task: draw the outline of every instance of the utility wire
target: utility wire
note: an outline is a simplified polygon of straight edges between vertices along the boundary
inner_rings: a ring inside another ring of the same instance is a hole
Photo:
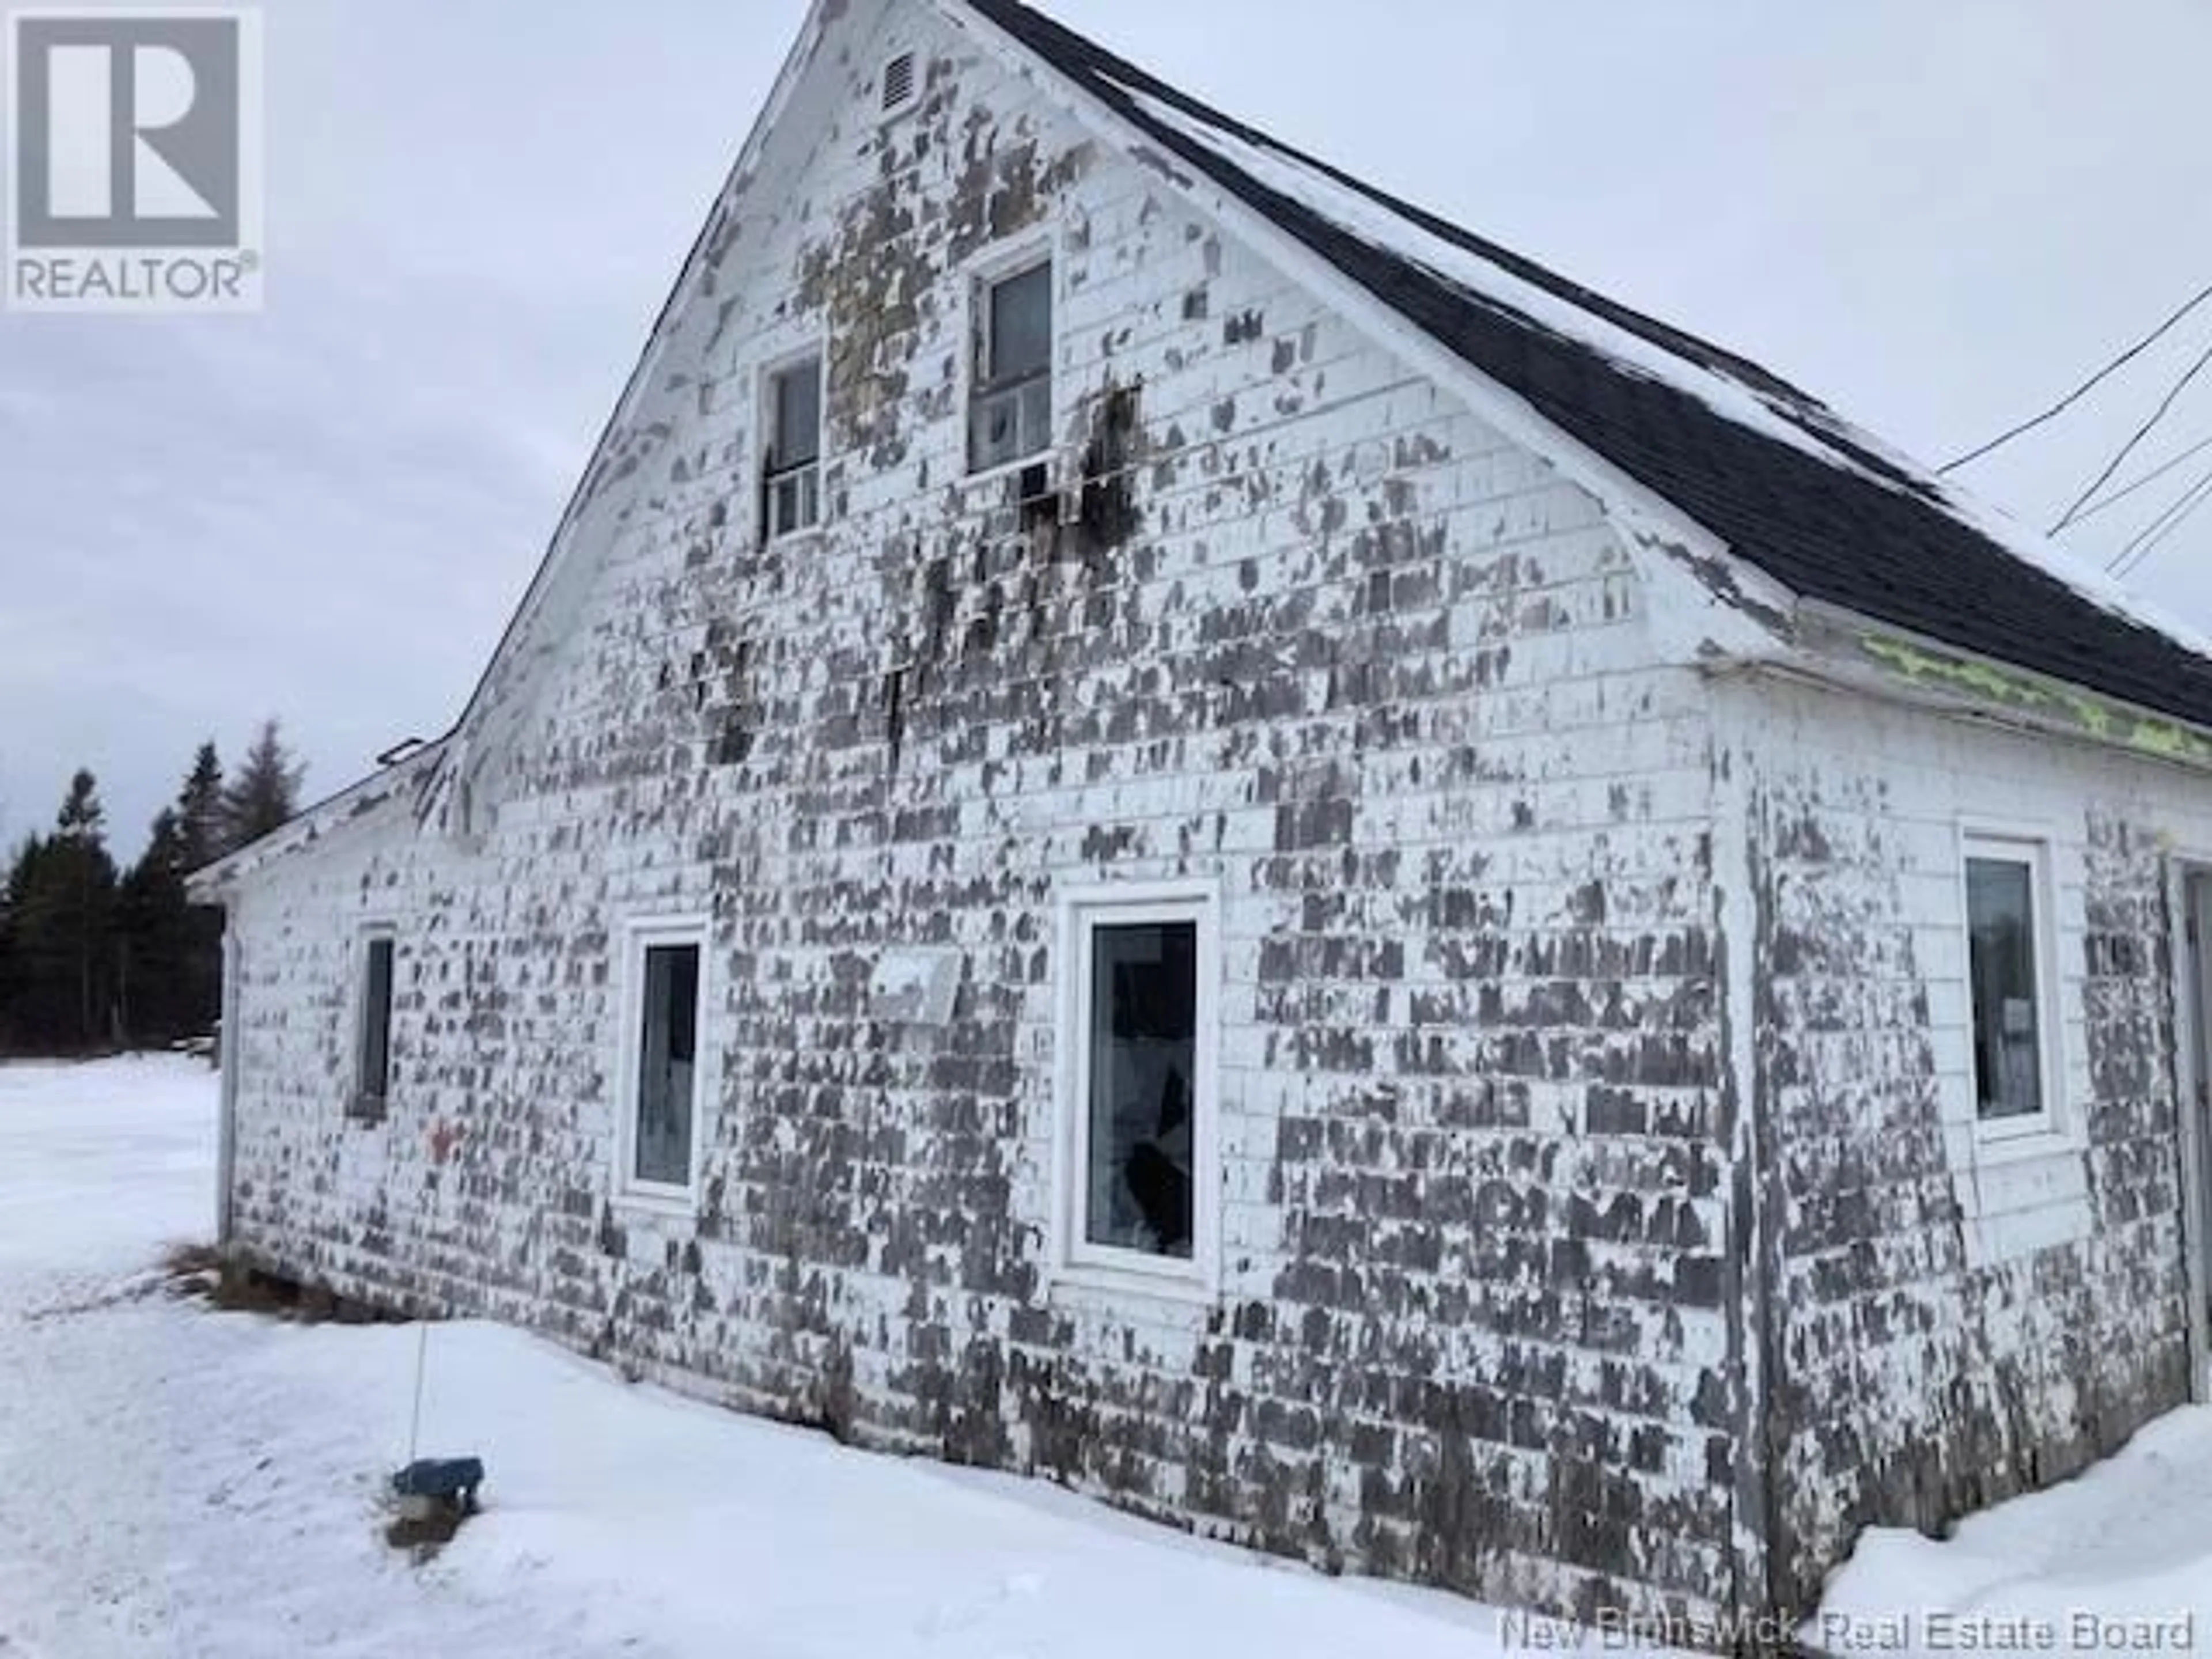
[[[2173,385],[2154,410],[2048,532],[2055,534],[2069,526],[2136,447],[2155,429],[2187,386],[2212,361],[2212,346],[2208,346]]]
[[[2166,528],[2145,543],[2130,564],[2116,574],[2117,580],[2130,581],[2138,571],[2153,558],[2208,496],[2212,496],[2212,489],[2193,499],[2185,508],[2171,520]]]
[[[2207,499],[2212,499],[2212,470],[2206,471],[2173,502],[2135,536],[2107,568],[2110,574],[2124,578],[2139,568]]]
[[[2212,295],[2212,284],[2202,289],[2150,332],[2100,369],[2049,409],[2025,421],[1937,469],[1940,474],[1946,475],[1991,453],[2015,439],[2057,417],[2096,387],[2157,342]]]
[[[2106,495],[2075,515],[2074,521],[2077,525],[2104,512],[2173,471],[2192,457],[2212,447],[2212,435],[2208,435],[2179,452],[2162,465]]]
[[[2160,534],[2172,521],[2179,509],[2196,494],[2209,475],[2201,475],[2185,487],[2181,495],[2166,504],[2148,521],[2137,529],[2106,564],[2105,570],[2116,577],[2132,566],[2132,561],[2146,543]]]
[[[2200,477],[2160,515],[2136,534],[2109,570],[2112,575],[2124,580],[2142,567],[2153,556],[2212,495],[2212,471]]]

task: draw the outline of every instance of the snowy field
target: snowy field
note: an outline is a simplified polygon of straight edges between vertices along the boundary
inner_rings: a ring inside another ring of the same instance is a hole
[[[606,1369],[496,1326],[448,1324],[432,1329],[423,1451],[487,1459],[486,1509],[430,1566],[416,1569],[382,1543],[377,1485],[404,1453],[416,1334],[411,1328],[300,1327],[149,1295],[163,1246],[211,1235],[216,1086],[204,1066],[150,1059],[79,1067],[0,1067],[0,1659],[349,1655],[590,1656],[1293,1656],[1474,1659],[1499,1650],[1495,1613],[1445,1595],[1340,1581],[1130,1521],[1042,1486],[881,1457],[621,1382]]]
[[[1441,1595],[1322,1577],[1127,1520],[1040,1485],[878,1457],[623,1382],[605,1369],[495,1326],[443,1325],[432,1330],[423,1450],[485,1456],[487,1508],[433,1564],[416,1568],[381,1542],[378,1483],[404,1454],[416,1330],[292,1325],[168,1299],[153,1271],[165,1245],[210,1234],[216,1085],[203,1066],[149,1059],[84,1066],[0,1066],[0,1659],[291,1655],[650,1656],[1142,1659],[1237,1656],[1479,1659],[1519,1647],[1496,1611]],[[1838,1650],[1942,1651],[1946,1633],[2017,1638],[2018,1650],[2069,1650],[2080,1614],[2159,1620],[2212,1654],[2212,1413],[2173,1417],[2086,1481],[1973,1521],[1948,1544],[1878,1534],[1840,1578],[1821,1629]]]

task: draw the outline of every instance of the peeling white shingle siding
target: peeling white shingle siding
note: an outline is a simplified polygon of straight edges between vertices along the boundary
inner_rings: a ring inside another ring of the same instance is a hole
[[[678,309],[648,395],[604,452],[571,532],[584,551],[489,690],[507,740],[473,752],[471,840],[421,834],[397,811],[258,876],[243,902],[238,1233],[249,1249],[351,1293],[509,1318],[691,1387],[856,1438],[1040,1473],[1200,1528],[1313,1558],[1562,1609],[1727,1604],[1740,1391],[1732,1377],[1707,726],[1697,680],[1654,664],[1640,580],[1595,505],[1038,100],[931,33],[921,109],[890,129],[813,130],[890,49],[854,10],[831,33],[743,196],[712,284]],[[1212,1309],[1047,1288],[1058,893],[1072,884],[1193,872],[1223,893],[1223,1296]],[[678,1222],[609,1202],[619,926],[642,911],[712,912],[714,1024],[722,1049],[699,1218]],[[1031,229],[1054,236],[1061,268],[1055,523],[1025,527],[1010,481],[963,477],[966,260]],[[820,332],[830,356],[824,529],[761,550],[752,532],[757,354]],[[399,932],[394,1085],[385,1124],[345,1121],[353,936],[368,919]],[[957,949],[962,984],[948,1027],[882,1018],[870,982],[888,948]]]
[[[449,744],[244,878],[237,897],[236,1237],[269,1265],[360,1297],[506,1318],[684,1387],[870,1443],[1042,1474],[1164,1517],[1287,1553],[1561,1611],[1716,1613],[1804,1603],[1864,1522],[1927,1524],[2067,1473],[2186,1393],[2166,849],[2212,848],[2212,791],[2193,773],[1782,684],[1692,672],[1723,609],[1742,637],[1790,629],[1786,600],[1637,562],[1591,497],[1107,146],[910,5],[825,6],[826,33],[725,201],[471,715]],[[1048,1283],[1064,894],[1103,882],[1198,877],[1220,895],[1220,1294],[1210,1303]],[[1975,1134],[1959,826],[1991,817],[2049,842],[2071,1145],[1997,1160]],[[612,1193],[625,927],[669,915],[709,917],[706,1148],[696,1212],[640,1208]],[[975,278],[1018,248],[1051,252],[1057,272],[1056,432],[1041,508],[1012,474],[966,476],[966,374]],[[818,344],[829,367],[821,529],[762,547],[755,524],[764,373]],[[380,1122],[349,1116],[362,935],[374,927],[398,940],[392,1093]],[[882,125],[872,76],[898,50],[921,52],[919,107]]]
[[[1751,823],[1749,875],[1759,927],[1756,1079],[1771,1131],[1763,1182],[1774,1284],[1769,1451],[1777,1595],[1804,1606],[1863,1524],[1940,1528],[1972,1509],[2067,1476],[2189,1395],[2187,1319],[2177,1159],[2167,848],[2212,848],[2212,789],[2191,773],[2101,750],[1773,684],[1730,688],[1719,707]],[[2049,840],[2062,1028],[2064,1140],[2000,1146],[1977,1136],[1960,866],[1960,825],[1990,822]]]

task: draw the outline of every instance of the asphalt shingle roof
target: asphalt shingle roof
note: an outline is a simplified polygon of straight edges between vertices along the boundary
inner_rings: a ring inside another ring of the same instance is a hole
[[[1756,364],[1639,313],[1297,152],[1175,88],[1017,0],[965,0],[973,9],[1194,168],[1236,196],[1564,431],[1675,506],[1796,593],[2194,723],[2212,727],[2212,661],[2164,632],[2100,604],[1950,509],[1938,482],[1856,434],[1821,404]],[[1638,369],[1493,294],[1480,293],[1396,247],[1352,229],[1238,164],[1233,146],[1210,145],[1164,110],[1306,167],[1405,224],[1410,239],[1434,238],[1702,373],[1735,383],[1818,441],[1799,444],[1725,412],[1680,385]]]

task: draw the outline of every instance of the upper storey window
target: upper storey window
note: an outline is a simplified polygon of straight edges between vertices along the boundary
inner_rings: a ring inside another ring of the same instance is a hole
[[[1052,267],[1048,260],[984,285],[979,296],[975,374],[970,408],[970,467],[979,471],[1031,459],[1049,447],[1052,416]]]
[[[763,473],[763,522],[769,539],[816,526],[820,520],[820,464],[822,450],[822,357],[816,352],[779,370],[769,377],[765,415],[769,434]]]

